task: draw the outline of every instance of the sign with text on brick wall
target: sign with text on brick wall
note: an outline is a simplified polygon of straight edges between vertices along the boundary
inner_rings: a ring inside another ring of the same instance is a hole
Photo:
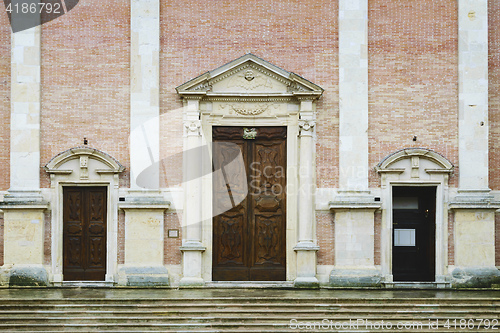
[[[8,16],[12,30],[14,33],[32,28],[51,21],[65,14],[74,8],[78,4],[79,0],[3,0],[6,12]]]

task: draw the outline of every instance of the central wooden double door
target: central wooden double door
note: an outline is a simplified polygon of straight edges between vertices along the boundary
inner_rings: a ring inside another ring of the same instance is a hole
[[[262,127],[254,128],[232,127],[213,127],[213,164],[214,168],[213,185],[213,212],[221,212],[213,219],[213,281],[284,281],[286,277],[286,155],[286,127]]]
[[[106,243],[107,187],[63,187],[63,275],[65,281],[104,281],[106,270]]]

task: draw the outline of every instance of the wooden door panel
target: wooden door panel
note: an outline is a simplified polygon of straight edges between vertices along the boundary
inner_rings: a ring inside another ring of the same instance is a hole
[[[281,237],[283,233],[281,231],[283,227],[281,216],[272,216],[268,217],[262,216],[256,216],[255,226],[256,232],[256,242],[254,242],[255,254],[254,265],[284,265],[282,250],[283,246]]]
[[[66,187],[63,191],[63,268],[64,281],[83,281],[87,280],[98,281],[103,281],[105,277],[106,263],[106,187]]]
[[[286,157],[286,127],[265,127],[257,128],[257,137],[253,140],[243,140],[243,127],[214,127],[213,134],[214,145],[213,152],[214,165],[213,186],[213,210],[221,213],[214,217],[213,254],[213,280],[256,280],[284,280],[286,275],[285,262],[285,236],[286,224],[285,213]],[[238,163],[231,165],[237,154],[242,154]],[[225,172],[217,172],[220,168]]]

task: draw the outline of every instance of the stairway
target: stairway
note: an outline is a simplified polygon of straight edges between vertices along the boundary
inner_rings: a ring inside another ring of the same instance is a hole
[[[500,330],[500,294],[495,291],[484,292],[434,291],[385,291],[291,290],[218,290],[120,289],[92,290],[80,288],[58,289],[44,289],[0,290],[0,331],[67,332],[141,332],[161,331],[166,332],[398,332],[494,332]]]

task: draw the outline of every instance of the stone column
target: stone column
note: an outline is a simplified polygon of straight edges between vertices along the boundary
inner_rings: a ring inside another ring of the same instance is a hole
[[[380,284],[380,274],[374,267],[374,211],[381,206],[374,202],[374,197],[370,195],[368,181],[368,0],[339,0],[339,137],[340,141],[339,154],[339,188],[338,195],[330,204],[330,208],[335,211],[335,256],[336,260],[335,267],[330,276],[330,284],[334,286],[375,286]]]
[[[130,121],[131,125],[130,152],[131,173],[130,178],[132,190],[144,189],[159,189],[159,61],[160,39],[160,0],[131,0],[131,82]],[[142,178],[142,184],[137,184],[137,176],[147,168],[147,177]]]
[[[495,244],[494,240],[495,228],[494,211],[500,207],[500,203],[494,202],[488,186],[488,135],[488,0],[458,0],[459,39],[459,187],[457,195],[449,207],[455,211],[455,268],[452,272],[452,282],[455,286],[476,287],[482,287],[489,286],[493,283],[500,283],[500,275],[495,266]]]
[[[297,277],[294,282],[295,287],[315,287],[319,286],[319,282],[316,276],[316,253],[319,249],[315,242],[314,231],[315,213],[314,204],[315,186],[313,179],[314,151],[315,151],[313,134],[315,125],[312,99],[303,99],[300,104],[299,137],[299,183],[298,206],[298,242],[294,249],[297,253]]]
[[[199,118],[199,98],[187,98],[186,112],[184,112],[184,120],[185,134],[183,170],[184,172],[184,187],[185,195],[183,221],[183,237],[181,250],[183,253],[183,276],[180,281],[180,286],[197,286],[204,285],[204,281],[202,277],[202,254],[206,249],[201,242],[202,236],[202,180],[201,176],[202,168],[202,164],[201,155],[194,154],[189,152],[202,146],[201,124]]]

